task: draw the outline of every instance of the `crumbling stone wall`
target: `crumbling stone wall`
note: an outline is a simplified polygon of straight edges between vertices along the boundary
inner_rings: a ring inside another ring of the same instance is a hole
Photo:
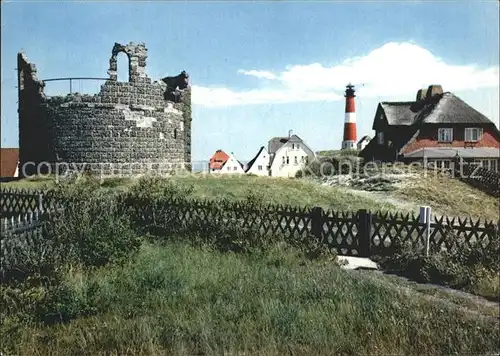
[[[41,162],[49,162],[53,171],[57,163],[60,169],[84,166],[87,171],[103,174],[143,174],[147,170],[160,173],[183,165],[190,170],[191,156],[191,95],[189,86],[179,91],[177,103],[166,99],[167,85],[162,81],[153,82],[146,74],[147,49],[143,43],[137,44],[131,43],[125,46],[116,43],[113,48],[108,73],[110,77],[102,86],[99,94],[91,95],[72,94],[65,97],[47,97],[43,91],[44,84],[37,78],[35,66],[28,61],[24,54],[18,54],[19,97],[20,173],[24,165],[24,173],[31,175]],[[116,55],[121,52],[125,52],[129,59],[129,82],[117,82]]]

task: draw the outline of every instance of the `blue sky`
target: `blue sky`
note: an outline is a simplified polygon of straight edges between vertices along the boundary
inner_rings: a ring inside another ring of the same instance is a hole
[[[79,76],[106,77],[113,43],[145,42],[148,49],[147,75],[154,80],[186,70],[190,74],[193,93],[193,160],[205,160],[218,148],[233,152],[240,160],[249,160],[271,137],[286,135],[290,129],[300,136],[315,150],[341,148],[344,114],[343,91],[349,80],[358,85],[357,108],[358,136],[371,133],[372,122],[378,101],[413,100],[418,89],[433,84],[442,84],[445,91],[451,91],[499,125],[499,1],[483,2],[285,2],[53,2],[2,1],[1,84],[1,147],[18,146],[16,55],[21,50],[36,64],[40,78]],[[93,94],[98,92],[100,83],[82,82],[74,84],[74,90]],[[46,93],[50,95],[64,94],[69,91],[68,84],[47,83]],[[126,62],[119,59],[119,79]]]

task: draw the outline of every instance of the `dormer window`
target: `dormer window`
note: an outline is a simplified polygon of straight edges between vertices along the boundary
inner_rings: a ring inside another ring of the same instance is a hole
[[[476,142],[480,140],[482,135],[482,131],[484,131],[480,128],[465,128],[465,141],[470,142]]]
[[[452,142],[453,140],[453,129],[451,128],[439,128],[438,131],[438,142]]]

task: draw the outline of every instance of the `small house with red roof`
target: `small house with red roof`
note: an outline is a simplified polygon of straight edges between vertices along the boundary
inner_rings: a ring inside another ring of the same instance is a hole
[[[222,167],[230,157],[229,155],[220,149],[218,149],[210,159],[209,162],[209,173],[213,173],[218,172],[220,171]]]

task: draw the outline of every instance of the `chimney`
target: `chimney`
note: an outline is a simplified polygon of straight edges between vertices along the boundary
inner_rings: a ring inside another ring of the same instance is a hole
[[[342,144],[342,149],[351,149],[355,148],[356,144],[356,124],[355,101],[355,93],[354,86],[350,83],[346,86],[345,97],[346,98],[345,109],[344,134]]]
[[[435,96],[436,95],[443,94],[443,90],[441,85],[430,85],[427,90],[427,99],[429,99]]]
[[[289,130],[288,133],[288,137],[290,138],[292,134],[293,130]]]
[[[425,89],[422,89],[418,90],[416,98],[416,101],[424,100],[426,98],[427,94],[427,89],[423,88]]]

